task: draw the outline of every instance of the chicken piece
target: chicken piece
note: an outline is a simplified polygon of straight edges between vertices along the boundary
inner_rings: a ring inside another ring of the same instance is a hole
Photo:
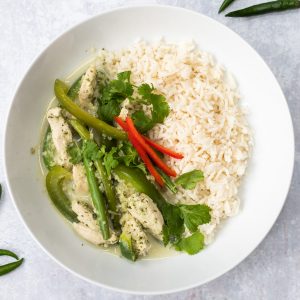
[[[122,217],[120,221],[120,222],[122,226],[122,230],[124,233],[132,237],[132,243],[134,251],[140,256],[146,256],[148,252],[151,246],[151,245],[148,238],[141,225],[130,213],[125,213]]]
[[[79,223],[73,223],[73,227],[78,234],[85,239],[90,242],[96,245],[108,245],[113,244],[118,242],[118,238],[114,231],[110,230],[111,236],[108,240],[104,240],[103,236],[101,232],[98,224],[96,218],[94,218],[94,214],[92,208],[86,203],[79,201],[72,201],[72,210],[76,213],[78,217]]]
[[[47,115],[47,119],[51,128],[52,135],[52,139],[57,152],[57,157],[55,157],[56,163],[63,166],[67,168],[71,168],[71,164],[69,161],[69,156],[67,152],[67,147],[72,141],[72,134],[69,126],[65,120],[62,115],[62,109],[58,107],[55,107],[48,110]]]
[[[128,204],[127,208],[130,213],[134,218],[140,222],[143,227],[148,229],[152,235],[162,241],[162,233],[164,222],[163,217],[156,205],[151,198],[144,194],[133,194],[128,200]]]
[[[86,110],[90,109],[91,103],[93,99],[94,92],[96,85],[97,72],[95,66],[91,65],[87,70],[82,79],[81,85],[78,96],[79,96],[79,103],[82,108]]]
[[[114,244],[118,242],[118,238],[114,232],[111,232],[111,236],[108,240],[104,240],[102,233],[98,230],[93,230],[86,225],[82,223],[73,223],[73,227],[76,232],[83,238],[89,242],[95,245],[103,245],[105,246]]]
[[[73,166],[72,172],[73,174],[73,178],[75,190],[76,195],[83,196],[89,196],[89,189],[85,171],[84,167],[82,163],[81,163]]]
[[[76,213],[78,217],[77,217],[80,222],[87,226],[91,229],[97,231],[99,228],[95,215],[93,214],[93,210],[91,206],[88,204],[82,201],[75,200],[73,201],[72,202],[72,210]]]

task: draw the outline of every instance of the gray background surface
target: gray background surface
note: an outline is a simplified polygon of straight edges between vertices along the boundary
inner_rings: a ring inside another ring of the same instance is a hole
[[[0,277],[0,299],[127,299],[252,299],[300,299],[300,174],[300,19],[300,10],[246,19],[230,19],[216,13],[222,0],[201,0],[187,1],[181,0],[151,1],[55,0],[0,0],[0,92],[0,137],[3,141],[4,121],[15,87],[34,58],[50,41],[75,24],[107,9],[127,5],[159,3],[184,7],[203,13],[225,24],[243,37],[262,56],[276,76],[287,98],[294,124],[296,140],[296,150],[294,174],[287,201],[276,223],[266,238],[246,260],[225,275],[203,286],[181,293],[164,296],[150,297],[132,296],[103,289],[88,283],[67,272],[48,257],[31,237],[21,222],[5,189],[3,169],[3,155],[1,146],[0,161],[0,180],[4,185],[4,196],[0,202],[0,248],[7,248],[13,250],[21,256],[27,258],[23,267],[7,276]],[[243,0],[233,4],[232,9],[258,2],[254,0]],[[280,184],[280,174],[278,174],[278,184]]]

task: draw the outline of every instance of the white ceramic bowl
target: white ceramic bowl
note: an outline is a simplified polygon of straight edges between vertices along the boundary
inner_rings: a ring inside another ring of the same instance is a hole
[[[5,168],[11,196],[22,219],[33,236],[47,253],[64,267],[85,279],[102,286],[133,293],[149,294],[174,292],[200,285],[219,276],[234,267],[253,251],[269,231],[280,212],[287,194],[292,174],[294,153],[294,143],[291,119],[284,96],[276,80],[267,66],[255,51],[236,34],[224,26],[209,18],[194,12],[173,7],[150,6],[119,9],[99,15],[76,26],[62,35],[47,47],[33,63],[18,87],[12,102],[7,122],[4,145],[5,149]],[[248,105],[250,114],[249,119],[254,135],[255,144],[251,161],[240,193],[241,203],[241,210],[239,214],[225,223],[219,231],[213,244],[196,256],[180,255],[165,259],[141,260],[134,264],[88,245],[82,246],[82,241],[72,232],[63,219],[52,206],[46,195],[44,181],[39,170],[37,155],[30,155],[30,148],[40,143],[40,127],[49,101],[53,96],[53,83],[55,78],[64,78],[87,58],[86,50],[92,47],[102,47],[113,49],[131,45],[137,38],[141,37],[151,41],[163,36],[169,41],[179,42],[194,39],[202,49],[209,51],[237,78],[242,96],[242,103]]]

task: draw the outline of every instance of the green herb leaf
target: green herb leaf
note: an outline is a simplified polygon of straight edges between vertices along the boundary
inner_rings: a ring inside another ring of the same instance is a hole
[[[127,166],[134,167],[138,168],[143,171],[144,174],[147,174],[146,168],[144,163],[142,162],[141,161],[139,156],[136,150],[132,145],[132,144],[126,141],[124,142],[122,142],[119,146],[119,155],[120,155],[118,159],[120,163],[122,162]]]
[[[83,158],[82,155],[82,153],[80,148],[77,144],[77,143],[72,142],[74,143],[69,144],[67,148],[67,153],[68,153],[70,157],[69,161],[73,164],[77,164],[81,162]]]
[[[0,249],[0,256],[9,256],[15,258],[17,260],[19,260],[19,258],[16,254],[9,250],[4,249]]]
[[[105,154],[105,148],[103,145],[100,150],[95,142],[91,140],[85,140],[83,144],[83,151],[82,149],[83,154],[87,159],[92,160],[96,160],[102,158]]]
[[[163,239],[164,245],[167,245],[170,241],[170,243],[175,244],[179,241],[184,231],[184,223],[182,218],[181,217],[180,209],[176,206],[167,203],[160,207],[159,208],[162,214],[166,225],[164,225],[163,232]]]
[[[118,152],[118,148],[116,147],[112,147],[110,151],[104,155],[103,162],[105,168],[108,175],[109,177],[111,174],[111,170],[115,168],[119,164],[117,152]]]
[[[120,114],[121,109],[120,104],[127,98],[133,95],[133,87],[131,83],[130,84],[130,79],[131,71],[125,71],[117,75],[117,79],[111,81],[104,87],[102,91],[102,95],[99,101],[99,105],[100,104],[98,113],[103,120],[108,122],[112,122],[114,117]]]
[[[144,111],[140,110],[133,113],[132,115],[135,125],[141,132],[145,132],[151,129],[155,124],[159,123],[163,123],[165,119],[169,114],[170,110],[169,106],[164,96],[157,94],[153,93],[154,87],[147,84],[143,84],[138,87],[138,92],[141,97],[140,102],[148,105],[152,105],[151,119],[145,115]]]
[[[198,182],[202,181],[204,178],[203,172],[199,170],[194,170],[183,174],[176,179],[175,182],[177,184],[182,186],[183,188],[188,189],[190,190],[195,188]]]
[[[189,254],[192,255],[193,255],[201,251],[204,247],[204,237],[202,233],[198,231],[197,231],[190,236],[182,239],[175,245],[175,249],[178,251],[184,251]]]
[[[196,204],[198,205],[180,205],[179,207],[186,226],[190,231],[190,232],[194,232],[197,231],[199,225],[205,224],[210,222],[211,221],[211,217],[210,213],[211,209],[209,206],[200,204]]]

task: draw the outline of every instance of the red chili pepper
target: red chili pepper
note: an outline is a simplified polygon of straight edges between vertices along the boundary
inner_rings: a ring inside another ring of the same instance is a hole
[[[184,158],[183,154],[179,153],[178,153],[167,148],[159,144],[158,144],[150,139],[144,136],[143,137],[147,144],[148,144],[162,153],[163,153],[169,156],[177,159],[181,159]]]
[[[130,117],[127,117],[126,121],[128,128],[128,132],[133,136],[135,140],[137,140],[139,144],[143,147],[146,152],[153,160],[162,171],[168,175],[174,177],[176,177],[176,172],[166,165],[158,156],[155,152],[145,141],[142,136],[143,135],[140,135],[136,129],[132,120]]]
[[[114,118],[115,122],[125,131],[128,131],[128,127],[126,123],[119,117],[118,116]]]
[[[159,144],[144,136],[142,136],[143,138],[146,142],[148,144],[162,153],[163,153],[169,156],[177,159],[181,159],[185,156],[182,155],[184,154],[178,153]],[[128,127],[126,123],[119,117],[115,117],[115,120],[118,124],[124,131],[128,131]]]
[[[133,146],[136,150],[141,158],[145,164],[150,173],[155,179],[157,183],[161,186],[164,186],[164,182],[161,177],[160,175],[154,167],[151,161],[146,152],[143,148],[130,132],[128,133],[128,137]]]

